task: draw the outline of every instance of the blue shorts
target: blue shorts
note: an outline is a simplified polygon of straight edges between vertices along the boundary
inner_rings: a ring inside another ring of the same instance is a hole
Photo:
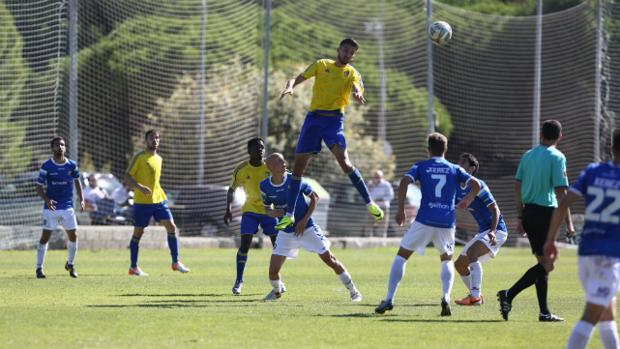
[[[331,149],[333,145],[338,145],[345,150],[347,146],[344,131],[344,114],[337,110],[335,111],[314,111],[307,114],[299,136],[295,153],[302,154],[312,153],[317,154],[321,151],[322,141],[325,142],[326,146]]]
[[[155,204],[134,204],[133,209],[134,222],[134,226],[143,228],[148,226],[151,216],[157,221],[166,220],[172,220],[172,213],[167,205],[167,201]]]
[[[260,214],[252,212],[246,212],[242,214],[241,227],[240,232],[242,235],[247,234],[256,234],[260,225],[265,235],[276,235],[277,233],[275,226],[277,223],[277,219],[264,214]]]

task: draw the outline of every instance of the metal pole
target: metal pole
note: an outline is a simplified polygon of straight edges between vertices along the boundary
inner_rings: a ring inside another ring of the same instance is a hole
[[[384,23],[380,21],[377,28],[378,32],[379,54],[380,87],[380,106],[378,118],[378,128],[379,138],[382,142],[386,142],[386,116],[385,118],[386,108],[387,94],[386,90],[387,86],[387,80],[384,63]]]
[[[71,153],[73,158],[77,161],[79,156],[78,147],[78,74],[77,63],[78,45],[78,38],[77,34],[78,16],[77,0],[69,0],[69,48],[70,60],[69,83],[69,150]]]
[[[596,36],[597,34],[596,42],[595,65],[595,83],[594,120],[594,161],[601,161],[601,151],[600,126],[600,122],[602,117],[601,104],[602,54],[603,16],[602,18],[601,0],[596,0],[596,15],[597,21]]]
[[[197,185],[203,185],[204,181],[205,148],[205,74],[206,54],[205,50],[206,32],[206,23],[207,9],[206,0],[202,0],[201,5],[202,12],[201,21],[200,52],[200,70],[199,87],[200,91],[199,94],[199,117],[198,140],[198,154],[197,177]]]
[[[433,50],[432,43],[430,38],[427,34],[427,78],[428,100],[428,134],[433,133],[435,130],[434,105],[434,92],[433,59]],[[427,30],[432,23],[432,16],[433,12],[432,5],[432,0],[426,0],[427,18]]]
[[[535,45],[535,75],[534,79],[533,104],[532,133],[532,146],[538,145],[540,141],[540,111],[541,89],[541,64],[542,42],[542,10],[543,0],[537,0],[536,30]]]
[[[265,0],[266,14],[265,40],[264,55],[263,89],[262,100],[262,111],[261,132],[261,136],[264,140],[267,138],[269,130],[269,111],[268,107],[269,93],[269,71],[270,49],[270,32],[271,12],[272,0]],[[267,149],[267,141],[265,146]]]

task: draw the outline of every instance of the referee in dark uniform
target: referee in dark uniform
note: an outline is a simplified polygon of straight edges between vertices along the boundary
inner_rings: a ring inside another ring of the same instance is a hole
[[[540,311],[539,321],[544,322],[564,321],[563,319],[553,314],[549,311],[547,303],[548,275],[553,269],[553,262],[544,257],[543,249],[552,215],[560,200],[567,194],[568,180],[566,172],[566,158],[556,147],[562,136],[562,130],[560,122],[556,120],[547,120],[542,124],[541,143],[524,154],[517,170],[515,186],[516,203],[519,220],[518,232],[527,236],[533,253],[537,259],[537,264],[528,269],[522,277],[508,290],[501,290],[497,294],[503,319],[507,320],[512,307],[512,301],[521,291],[535,284]],[[566,221],[568,236],[572,236],[575,231],[569,211]]]

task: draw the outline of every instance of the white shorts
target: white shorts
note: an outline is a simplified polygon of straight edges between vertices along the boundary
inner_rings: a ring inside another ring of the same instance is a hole
[[[607,307],[620,290],[620,258],[596,255],[591,256],[579,256],[579,274],[581,282],[586,294],[586,302],[595,304]]]
[[[299,248],[303,248],[308,251],[313,253],[322,254],[328,251],[330,246],[330,242],[323,234],[320,227],[315,225],[306,229],[301,236],[295,236],[294,233],[288,233],[281,231],[279,231],[276,239],[275,246],[272,252],[273,255],[285,256],[290,259],[298,257]]]
[[[489,250],[490,252],[484,255],[479,257],[478,260],[481,263],[485,263],[490,259],[496,256],[501,246],[505,243],[507,239],[508,233],[500,230],[496,231],[496,243],[493,247],[488,237],[489,230],[483,232],[479,233],[470,240],[464,247],[461,253],[462,256],[466,256],[468,250],[475,242],[479,241],[485,245]]]
[[[57,229],[58,225],[62,225],[66,230],[73,230],[77,228],[77,222],[74,209],[70,208],[68,209],[58,209],[54,211],[47,209],[43,209],[43,230],[53,230]]]
[[[402,238],[400,246],[408,250],[417,252],[418,254],[423,255],[427,245],[432,241],[436,249],[442,254],[446,253],[450,255],[454,254],[455,238],[455,228],[442,228],[429,226],[416,221],[410,227],[406,232]]]

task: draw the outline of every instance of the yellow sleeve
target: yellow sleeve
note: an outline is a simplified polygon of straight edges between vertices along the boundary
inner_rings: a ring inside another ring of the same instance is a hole
[[[316,75],[317,70],[319,61],[316,61],[307,68],[306,69],[301,75],[306,79],[308,79]]]
[[[242,163],[236,167],[233,173],[231,181],[229,187],[234,190],[240,185],[240,183],[238,179],[238,174],[243,167],[244,167],[245,163]]]
[[[137,161],[142,152],[139,152],[134,155],[130,161],[129,165],[126,172],[128,174],[135,179],[135,176],[137,172],[138,168],[138,161]]]
[[[353,86],[355,86],[359,92],[363,94],[364,92],[364,86],[361,75],[357,70],[354,70],[353,77]]]

